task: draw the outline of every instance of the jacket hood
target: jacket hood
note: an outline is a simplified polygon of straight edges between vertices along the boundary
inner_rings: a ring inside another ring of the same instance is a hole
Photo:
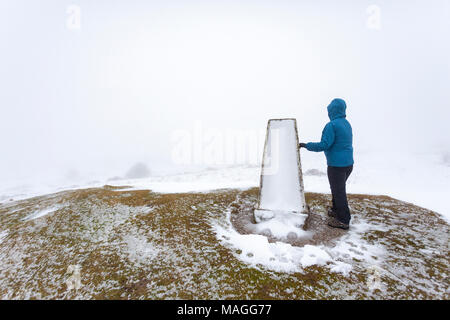
[[[346,104],[344,100],[338,98],[331,101],[327,108],[328,112],[328,115],[331,121],[332,120],[339,118],[345,118],[346,116]]]

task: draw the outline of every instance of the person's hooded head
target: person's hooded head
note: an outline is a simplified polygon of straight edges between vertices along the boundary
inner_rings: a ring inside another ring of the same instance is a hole
[[[331,101],[327,108],[328,112],[328,117],[329,115],[330,120],[334,120],[338,118],[345,118],[346,116],[346,104],[344,100],[342,99],[336,98]]]

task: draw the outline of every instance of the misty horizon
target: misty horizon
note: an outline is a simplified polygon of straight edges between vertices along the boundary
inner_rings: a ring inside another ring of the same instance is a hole
[[[360,1],[324,2],[318,7],[309,2],[297,3],[291,1],[220,1],[213,4],[205,1],[163,1],[114,1],[71,1],[3,1],[0,8],[2,66],[0,100],[3,117],[1,129],[3,155],[0,161],[0,180],[5,181],[39,180],[47,176],[124,176],[135,163],[145,163],[153,173],[175,171],[182,166],[173,159],[176,132],[194,133],[197,122],[205,129],[221,133],[247,131],[263,137],[269,118],[297,118],[300,141],[318,141],[328,119],[326,107],[333,98],[340,97],[347,101],[347,116],[353,125],[356,158],[362,152],[436,153],[449,161],[450,145],[447,123],[450,116],[450,44],[448,38],[450,27],[450,3],[446,1]],[[247,145],[261,154],[261,138]],[[205,133],[205,147],[212,140]]]

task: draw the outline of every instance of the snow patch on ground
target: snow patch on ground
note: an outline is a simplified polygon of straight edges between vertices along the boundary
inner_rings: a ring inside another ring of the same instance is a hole
[[[53,206],[40,210],[36,211],[22,219],[24,221],[28,221],[43,217],[47,215],[55,212],[62,208],[59,206]]]
[[[155,246],[151,243],[147,241],[147,237],[143,235],[137,234],[129,234],[123,238],[126,245],[125,251],[127,254],[128,258],[132,263],[136,264],[140,264],[140,265],[149,263],[158,256],[160,250]]]
[[[290,273],[297,272],[302,272],[303,268],[315,265],[328,267],[332,272],[341,273],[347,276],[352,269],[352,260],[355,259],[362,261],[369,266],[377,265],[381,262],[385,250],[383,246],[379,244],[376,246],[370,244],[362,238],[362,235],[369,230],[381,230],[380,227],[369,224],[363,220],[353,222],[352,227],[337,243],[334,247],[321,245],[316,246],[312,245],[306,245],[302,247],[297,247],[285,242],[279,241],[273,243],[269,242],[267,236],[252,234],[240,234],[233,228],[230,219],[230,213],[228,212],[225,219],[219,223],[215,222],[211,223],[214,231],[219,241],[234,252],[236,257],[242,261],[257,268],[262,267],[273,271]],[[304,236],[307,232],[300,229],[297,232]],[[263,223],[271,223],[275,225],[279,223],[274,220]],[[280,235],[287,235],[286,230]],[[274,227],[271,230],[277,230],[278,226]],[[278,231],[282,232],[282,228]]]
[[[263,266],[269,269],[282,272],[296,272],[301,271],[297,261],[311,263],[312,256],[311,254],[309,261],[302,260],[304,254],[304,249],[292,247],[291,245],[283,242],[269,243],[267,237],[260,235],[243,235],[230,228],[224,228],[215,224],[214,229],[219,240],[220,240],[230,247],[234,249],[238,258],[244,262],[254,266]],[[325,262],[329,259],[326,255]],[[312,263],[319,263],[319,260]],[[324,257],[321,253],[318,255]]]
[[[334,260],[338,260],[351,262],[353,260],[361,260],[366,262],[370,266],[380,265],[380,258],[385,254],[385,248],[381,244],[375,245],[370,244],[361,237],[370,230],[387,231],[387,229],[373,224],[370,224],[361,219],[358,221],[352,222],[350,230],[342,237],[337,242],[335,247],[327,249],[327,252],[332,256]]]

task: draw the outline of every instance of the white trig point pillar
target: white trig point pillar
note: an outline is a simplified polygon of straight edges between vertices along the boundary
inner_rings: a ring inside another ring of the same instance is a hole
[[[300,157],[298,145],[298,137],[296,119],[272,119],[268,121],[260,181],[260,190],[258,203],[254,211],[254,215],[256,223],[273,218],[279,213],[292,213],[305,214],[305,220],[308,212],[305,200]]]

